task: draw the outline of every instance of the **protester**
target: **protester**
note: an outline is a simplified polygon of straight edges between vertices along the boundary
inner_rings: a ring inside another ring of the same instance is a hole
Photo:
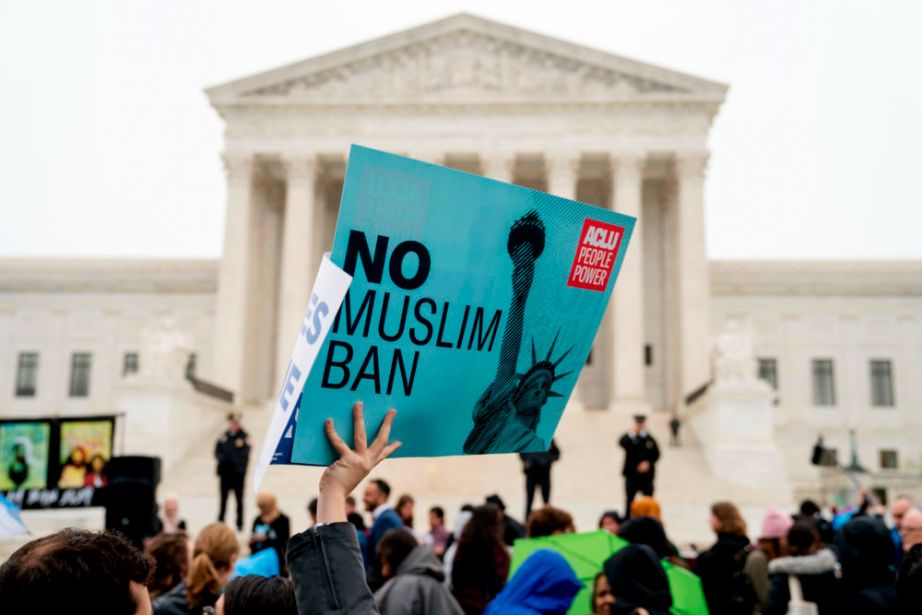
[[[533,553],[527,558],[498,595],[489,603],[484,611],[484,615],[530,615],[563,614],[569,609],[577,593],[583,588],[572,568],[561,555],[551,550],[542,549]]]
[[[217,463],[217,473],[220,478],[220,505],[218,521],[224,522],[225,517],[228,494],[233,491],[236,502],[236,525],[238,533],[243,531],[243,488],[250,452],[249,436],[240,425],[240,413],[230,413],[228,417],[228,428],[215,445],[215,456]]]
[[[411,528],[412,530],[414,523],[414,512],[415,500],[410,494],[403,494],[398,499],[395,511],[400,519],[404,527]]]
[[[159,526],[159,533],[173,533],[187,530],[187,526],[186,522],[181,516],[179,510],[180,508],[178,496],[174,493],[168,493],[164,498],[160,513],[158,516]]]
[[[216,603],[215,615],[298,615],[293,585],[289,579],[280,577],[264,577],[253,575],[246,575],[231,580],[226,586],[222,595]]]
[[[561,509],[551,506],[545,506],[534,511],[528,519],[526,530],[526,536],[530,538],[534,538],[575,532],[575,528],[573,518],[569,513]]]
[[[799,520],[791,526],[784,538],[785,555],[774,559],[769,564],[770,580],[771,584],[767,601],[761,615],[784,615],[789,612],[789,604],[791,600],[791,586],[795,587],[804,601],[816,604],[819,615],[837,615],[841,610],[839,581],[836,576],[838,565],[836,557],[832,550],[820,547],[820,538],[811,520]]]
[[[590,615],[611,615],[611,608],[615,603],[614,597],[604,571],[601,571],[595,576],[592,587],[591,602],[591,611]]]
[[[751,615],[758,606],[760,596],[768,596],[768,578],[767,569],[760,569],[758,560],[751,556],[756,551],[746,536],[746,525],[735,505],[729,502],[717,502],[711,506],[711,527],[717,536],[717,542],[698,557],[696,572],[700,576],[710,615]]]
[[[459,542],[465,526],[469,521],[472,516],[473,507],[471,505],[471,510],[462,509],[455,518],[455,526],[452,533],[451,542],[446,551],[443,557],[446,578],[445,585],[452,590],[451,584],[452,572]]]
[[[903,615],[915,615],[922,612],[922,544],[913,547],[906,552],[902,560],[897,579],[897,594]]]
[[[4,613],[17,614],[21,613],[83,615],[147,615],[151,613],[151,602],[146,586],[154,565],[151,557],[137,549],[118,533],[67,529],[32,541],[17,549],[0,568],[0,609]]]
[[[667,577],[654,551],[646,545],[629,545],[616,553],[606,561],[603,568],[614,602],[608,605],[609,612],[613,615],[624,615],[642,613],[641,608],[649,615],[668,615],[672,602],[672,598]]]
[[[554,439],[552,439],[549,449],[543,452],[521,453],[520,458],[523,464],[523,469],[526,479],[526,500],[525,517],[526,521],[530,516],[536,489],[540,487],[542,499],[545,505],[550,504],[551,484],[551,467],[560,457],[560,452]]]
[[[195,540],[188,578],[168,592],[155,600],[153,604],[154,615],[202,615],[204,607],[214,607],[222,591],[230,576],[239,553],[239,547],[234,531],[224,523],[216,522],[204,527]]]
[[[660,455],[656,440],[646,431],[646,416],[637,414],[634,418],[634,428],[620,438],[619,445],[625,452],[622,474],[624,478],[626,499],[625,506],[625,518],[629,518],[631,514],[630,509],[631,503],[638,492],[648,496],[654,495],[655,464]]]
[[[476,508],[461,534],[451,573],[452,592],[467,615],[479,615],[489,601],[501,591],[508,575],[510,560],[509,555],[503,543],[501,513],[495,506],[488,504]]]
[[[623,522],[621,515],[615,511],[606,511],[601,516],[598,523],[598,528],[606,530],[615,535],[618,534],[620,526]]]
[[[429,519],[430,531],[428,535],[428,541],[434,552],[439,558],[443,557],[447,548],[452,535],[445,526],[445,514],[443,509],[438,506],[433,506],[429,512]]]
[[[688,569],[689,565],[679,555],[678,549],[669,541],[662,523],[654,517],[645,516],[641,517],[633,517],[625,522],[621,527],[618,535],[632,544],[642,544],[651,547],[660,559],[666,559],[677,566]]]
[[[414,536],[406,528],[389,530],[382,538],[378,545],[378,555],[383,578],[387,581],[374,594],[375,603],[382,615],[425,615],[432,613],[451,615],[462,615],[463,611],[453,596],[444,586],[444,569],[432,549],[427,545],[418,544]]]
[[[299,615],[333,614],[338,615],[369,615],[377,613],[373,597],[365,581],[361,555],[355,529],[347,522],[345,499],[374,467],[400,446],[400,442],[387,443],[396,412],[392,410],[387,413],[373,442],[367,443],[362,403],[353,405],[354,448],[350,448],[336,432],[332,420],[328,419],[325,424],[326,435],[333,448],[340,457],[324,471],[319,484],[318,509],[318,525],[310,530],[292,536],[286,555],[295,590]],[[316,582],[325,579],[330,582]]]
[[[187,577],[190,565],[190,559],[189,538],[185,533],[177,532],[175,533],[162,533],[152,538],[145,546],[145,551],[153,558],[155,565],[152,577],[148,584],[148,590],[152,600],[174,588]]]
[[[264,492],[257,495],[257,507],[260,514],[253,520],[251,535],[249,539],[250,550],[254,554],[269,548],[274,549],[278,556],[282,576],[287,576],[287,571],[284,563],[285,551],[290,535],[290,522],[288,517],[279,511],[276,497],[269,493]]]
[[[506,507],[504,502],[497,493],[486,497],[485,503],[496,507],[500,513],[503,532],[503,541],[507,546],[512,547],[517,539],[525,537],[525,528],[523,524],[506,514]]]
[[[786,537],[788,532],[794,523],[792,518],[775,507],[771,506],[767,508],[763,517],[762,528],[756,543],[769,562],[782,554],[782,541]]]
[[[902,551],[907,552],[915,545],[922,543],[922,511],[917,508],[910,508],[905,513],[901,520],[899,535]]]
[[[903,548],[900,531],[904,515],[911,509],[915,507],[913,498],[905,494],[901,494],[896,497],[890,507],[890,511],[893,522],[893,526],[891,529],[891,537],[895,545],[896,559],[896,564],[898,567],[903,552],[909,550]]]
[[[403,527],[403,523],[398,515],[387,503],[391,490],[389,484],[382,479],[375,479],[368,482],[365,488],[363,499],[366,510],[372,514],[373,521],[364,546],[364,560],[368,575],[368,582],[373,591],[383,584],[377,559],[376,552],[378,542],[388,530]]]
[[[813,521],[823,544],[828,545],[832,544],[835,539],[835,531],[830,522],[823,517],[819,506],[813,500],[807,499],[801,502],[799,509],[801,516],[809,519]]]
[[[866,516],[856,516],[843,526],[837,537],[836,545],[842,572],[843,613],[850,615],[869,615],[898,613],[898,605],[893,568],[893,543],[889,531],[881,520]]]
[[[651,496],[642,495],[635,497],[631,504],[630,511],[630,518],[637,517],[652,517],[658,520],[662,521],[661,512],[661,508],[659,502]]]

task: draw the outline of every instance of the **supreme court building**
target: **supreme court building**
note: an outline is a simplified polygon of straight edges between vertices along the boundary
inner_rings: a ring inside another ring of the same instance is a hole
[[[666,419],[673,410],[685,418],[687,446],[664,454],[659,496],[676,511],[723,494],[754,506],[804,494],[827,497],[842,486],[838,473],[809,466],[809,448],[819,433],[845,462],[853,429],[867,484],[886,493],[917,487],[922,461],[922,363],[922,262],[712,262],[706,256],[704,183],[709,131],[728,90],[726,85],[462,14],[207,89],[208,100],[226,124],[223,158],[227,174],[227,211],[222,258],[218,261],[107,261],[12,259],[0,260],[0,414],[10,416],[125,411],[129,452],[165,454],[175,473],[188,473],[194,458],[207,468],[208,450],[229,401],[211,394],[201,380],[229,391],[259,434],[278,389],[323,251],[330,250],[349,147],[353,142],[541,190],[634,215],[640,220],[609,308],[558,435],[568,479],[557,497],[583,521],[598,513],[601,484],[608,509],[621,506],[615,439],[637,409],[652,412],[652,428],[664,444]],[[392,462],[396,486],[448,506],[494,491],[520,492],[518,461],[505,457],[505,470],[482,458]],[[77,354],[86,386],[74,386]]]

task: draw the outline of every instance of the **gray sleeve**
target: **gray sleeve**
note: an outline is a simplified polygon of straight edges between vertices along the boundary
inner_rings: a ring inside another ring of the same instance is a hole
[[[366,583],[364,567],[354,526],[350,523],[344,522],[321,526],[293,536],[288,544],[286,558],[294,585],[299,615],[379,615],[372,594]]]
[[[756,595],[759,611],[764,610],[767,604],[770,586],[767,556],[761,551],[756,549],[747,557],[744,567],[744,572],[751,581]]]

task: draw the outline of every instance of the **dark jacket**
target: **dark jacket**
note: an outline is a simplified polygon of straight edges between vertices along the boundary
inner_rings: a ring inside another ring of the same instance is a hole
[[[610,557],[604,564],[604,571],[616,601],[610,608],[613,615],[632,613],[637,609],[642,608],[652,615],[668,615],[672,602],[671,592],[666,574],[655,552],[648,545],[629,545]]]
[[[762,610],[762,615],[786,615],[790,601],[789,576],[794,574],[800,582],[803,599],[816,604],[820,615],[836,615],[841,612],[842,605],[839,599],[841,592],[836,574],[838,567],[837,558],[830,549],[824,549],[812,555],[778,558],[768,563],[771,583],[766,607]]]
[[[282,576],[286,576],[284,563],[285,559],[285,549],[290,536],[290,523],[289,518],[285,515],[280,513],[272,522],[267,524],[257,517],[253,521],[251,535],[257,535],[262,534],[266,535],[266,540],[254,542],[250,546],[252,554],[270,548],[274,548],[278,556],[282,572]]]
[[[873,615],[895,613],[899,613],[899,606],[895,585],[895,573],[892,567],[893,555],[893,544],[888,528],[878,519],[865,516],[857,516],[843,526],[837,538],[836,547],[842,569],[844,613],[849,614]]]
[[[205,601],[196,610],[190,610],[188,603],[187,588],[187,583],[183,581],[171,590],[155,599],[152,604],[154,615],[201,615],[203,607],[210,606],[214,606],[220,596],[216,595]]]
[[[246,431],[242,430],[235,432],[226,431],[216,444],[215,449],[215,456],[217,463],[217,471],[218,475],[237,474],[242,475],[246,473],[250,451],[249,437]]]
[[[753,582],[745,573],[746,561],[754,550],[747,537],[733,534],[719,534],[717,542],[708,550],[700,554],[695,571],[700,578],[707,603],[711,615],[751,615],[757,599]]]
[[[539,473],[549,472],[552,464],[560,459],[560,452],[553,438],[549,449],[544,452],[520,453],[520,458],[523,464],[523,470],[526,474],[531,473]]]
[[[506,549],[498,544],[467,543],[459,545],[452,568],[452,576],[451,581],[453,594],[467,615],[477,614],[481,613],[489,601],[493,599],[504,587],[509,571],[510,559]]]
[[[294,586],[299,615],[361,615],[378,614],[372,594],[365,581],[364,567],[354,527],[351,523],[343,522],[316,527],[292,537],[289,542],[286,557]]]
[[[630,431],[620,438],[619,444],[625,451],[624,463],[622,471],[622,475],[626,477],[648,479],[652,481],[655,477],[655,464],[660,455],[657,443],[652,436],[645,432],[641,436]],[[651,467],[648,472],[641,474],[637,472],[636,468],[642,461],[648,461]]]
[[[463,615],[461,607],[443,584],[445,577],[442,565],[433,551],[428,545],[419,545],[409,554],[399,566],[395,576],[387,581],[374,595],[375,603],[383,615],[426,615],[433,613],[448,615]]]
[[[541,549],[530,555],[505,586],[503,590],[487,606],[484,615],[539,615],[565,613],[570,607],[576,594],[583,588],[572,568],[561,555],[551,550]]]
[[[368,537],[364,545],[363,556],[366,568],[377,568],[377,562],[376,549],[378,543],[386,532],[392,529],[403,528],[403,522],[393,509],[389,508],[381,513],[374,521],[368,533]]]

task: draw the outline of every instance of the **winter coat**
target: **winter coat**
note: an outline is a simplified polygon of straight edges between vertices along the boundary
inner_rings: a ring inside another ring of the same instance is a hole
[[[483,615],[541,615],[566,613],[576,595],[583,587],[571,567],[561,555],[551,550],[541,549],[529,556],[499,594],[487,606]]]
[[[896,613],[900,611],[895,585],[895,574],[892,567],[893,557],[893,543],[888,530],[880,519],[864,516],[855,516],[843,526],[837,538],[836,547],[842,568],[844,613],[849,614],[871,615]]]
[[[747,565],[755,550],[746,536],[720,533],[716,543],[708,550],[700,554],[695,572],[700,576],[710,615],[750,615],[758,601],[752,566],[747,571]]]
[[[644,430],[640,435],[633,432],[625,433],[618,442],[625,452],[622,475],[629,478],[645,479],[652,482],[655,477],[655,464],[659,458],[660,454],[656,440]],[[647,472],[642,474],[637,471],[637,466],[644,461],[650,462],[650,468]]]
[[[354,526],[347,522],[319,526],[293,536],[289,542],[286,557],[294,586],[299,615],[361,615],[378,614],[372,594],[366,583],[363,563]]]
[[[220,595],[212,596],[210,600],[205,600],[197,609],[193,610],[189,609],[187,590],[187,583],[183,581],[168,592],[156,598],[152,603],[152,609],[153,615],[198,615],[202,612],[202,608],[208,606],[214,606]]]
[[[443,568],[437,557],[428,545],[419,545],[409,554],[399,566],[395,576],[387,581],[374,595],[375,604],[383,615],[425,615],[432,613],[451,615],[462,615],[461,607],[443,584],[444,578]]]
[[[539,474],[549,472],[552,464],[560,459],[560,452],[554,440],[552,439],[549,449],[543,452],[536,452],[520,453],[520,458],[523,463],[523,471],[527,474],[533,472]]]
[[[629,545],[610,557],[604,564],[603,568],[616,602],[610,608],[612,615],[632,614],[637,609],[643,608],[651,615],[667,615],[672,605],[671,592],[666,574],[655,552],[648,545]]]
[[[486,606],[504,587],[509,571],[510,559],[507,550],[500,544],[467,543],[459,546],[455,558],[452,570],[452,592],[467,615],[478,615]]]
[[[836,615],[841,612],[842,605],[839,599],[841,592],[837,575],[838,563],[835,555],[830,549],[823,549],[813,555],[777,558],[769,563],[771,585],[766,606],[762,611],[762,615],[786,615],[790,601],[789,576],[794,574],[800,582],[803,600],[817,604],[819,615]]]
[[[245,475],[247,469],[250,451],[250,446],[247,432],[242,430],[236,432],[226,431],[222,437],[217,442],[215,448],[215,458],[217,462],[217,475]]]

